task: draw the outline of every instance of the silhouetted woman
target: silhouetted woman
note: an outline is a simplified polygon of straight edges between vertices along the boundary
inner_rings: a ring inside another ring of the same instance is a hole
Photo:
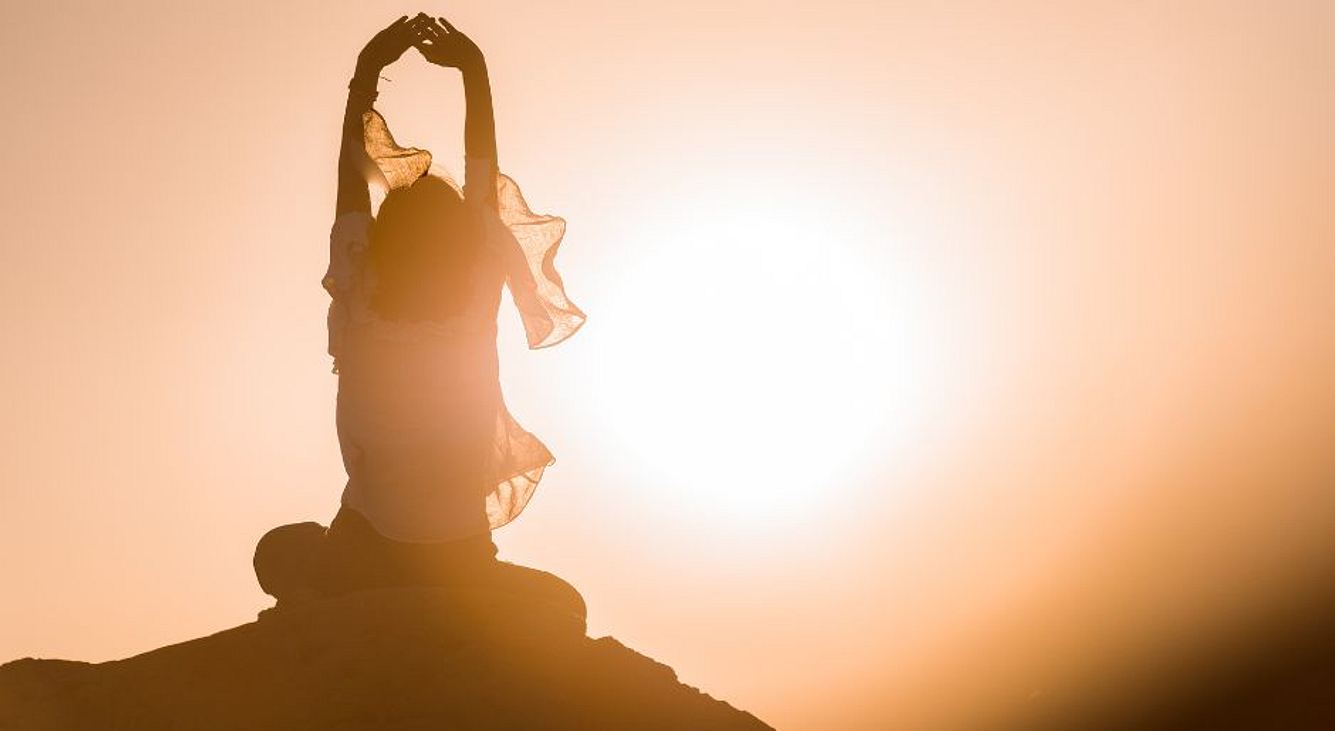
[[[576,332],[585,317],[566,297],[552,261],[564,232],[564,220],[531,213],[513,181],[499,174],[491,94],[485,60],[476,45],[444,19],[403,17],[375,36],[362,51],[349,87],[339,162],[337,213],[330,237],[330,265],[322,283],[332,297],[328,318],[329,346],[338,378],[337,428],[348,478],[340,509],[324,538],[314,594],[383,586],[473,580],[511,566],[497,563],[489,532],[513,519],[526,505],[552,455],[538,439],[518,425],[504,406],[498,377],[496,326],[502,287],[508,284],[533,349],[556,344]],[[461,193],[443,176],[428,173],[432,157],[423,150],[398,147],[373,105],[380,71],[413,46],[432,64],[461,71],[466,96],[465,183]],[[369,185],[378,183],[389,191],[373,217]]]

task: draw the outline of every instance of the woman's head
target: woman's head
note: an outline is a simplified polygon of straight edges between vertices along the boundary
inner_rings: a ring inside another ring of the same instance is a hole
[[[463,310],[471,295],[470,274],[476,257],[478,238],[473,217],[468,215],[461,194],[443,178],[427,175],[407,186],[390,191],[382,204],[370,232],[369,258],[376,277],[376,288],[371,300],[371,307],[385,319],[404,321],[440,320]]]

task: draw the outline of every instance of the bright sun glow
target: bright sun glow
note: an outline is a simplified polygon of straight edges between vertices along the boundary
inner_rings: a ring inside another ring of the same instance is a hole
[[[884,276],[885,261],[865,258],[870,227],[776,179],[768,189],[751,182],[735,186],[737,194],[696,201],[666,220],[655,221],[654,238],[638,241],[617,273],[621,286],[601,325],[616,345],[603,353],[603,420],[616,425],[639,475],[655,486],[656,497],[691,512],[762,527],[807,518],[820,501],[839,498],[880,459],[907,448],[940,402],[942,370],[931,332],[941,323],[922,294],[922,283]]]

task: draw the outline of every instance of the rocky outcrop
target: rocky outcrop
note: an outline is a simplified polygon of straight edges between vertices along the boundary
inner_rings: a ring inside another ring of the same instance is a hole
[[[457,591],[444,588],[403,588],[364,591],[263,612],[256,622],[119,661],[94,664],[56,660],[23,659],[0,667],[0,729],[314,729],[569,730],[760,731],[770,728],[756,718],[679,682],[672,669],[637,653],[609,637],[588,639],[581,622],[498,593]]]

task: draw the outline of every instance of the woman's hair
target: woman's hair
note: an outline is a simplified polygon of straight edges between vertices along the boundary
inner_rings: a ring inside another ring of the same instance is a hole
[[[473,217],[469,216],[460,193],[447,181],[439,177],[427,175],[404,187],[393,190],[385,198],[371,228],[369,252],[370,264],[376,276],[376,286],[370,302],[371,307],[384,319],[408,322],[443,319],[459,312],[466,306],[472,294],[471,275],[479,241]]]

